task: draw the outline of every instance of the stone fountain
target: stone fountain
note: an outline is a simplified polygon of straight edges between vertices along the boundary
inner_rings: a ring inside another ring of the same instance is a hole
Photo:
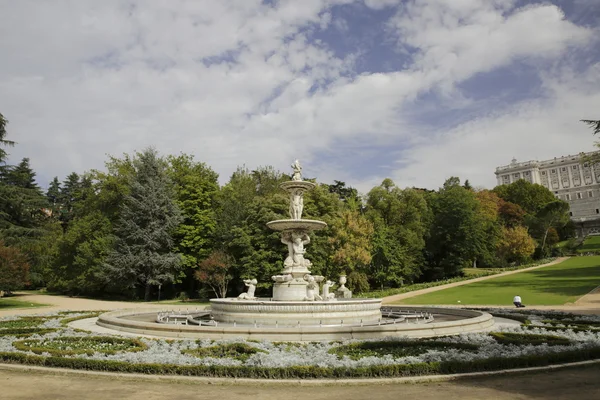
[[[305,257],[306,247],[310,242],[310,233],[324,228],[328,225],[323,221],[302,219],[304,193],[314,188],[316,184],[302,180],[302,167],[297,159],[292,165],[293,171],[292,180],[283,183],[279,186],[290,194],[289,219],[271,221],[267,223],[268,228],[281,232],[281,242],[287,246],[288,253],[283,262],[283,267],[279,275],[271,276],[274,282],[272,298],[257,298],[253,295],[256,281],[248,280],[244,282],[250,288],[236,299],[211,299],[212,316],[216,321],[244,323],[311,325],[364,323],[381,319],[381,299],[351,299],[351,293],[344,287],[345,277],[341,278],[340,289],[335,293],[340,293],[340,298],[329,292],[334,283],[321,276],[311,274],[312,263]],[[323,292],[320,291],[323,282]]]

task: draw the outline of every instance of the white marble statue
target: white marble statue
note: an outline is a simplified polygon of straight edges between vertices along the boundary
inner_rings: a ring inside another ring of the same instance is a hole
[[[333,281],[328,280],[323,284],[322,295],[322,296],[324,300],[328,300],[335,299],[335,293],[329,293],[329,291],[334,285]]]
[[[319,294],[319,285],[317,281],[316,283],[315,277],[311,276],[307,274],[304,279],[308,282],[308,284],[306,288],[306,297],[303,299],[306,301],[313,301],[322,300],[322,298]]]
[[[253,300],[257,298],[254,295],[257,283],[257,279],[246,279],[242,282],[248,287],[247,292],[243,293],[241,293],[238,297],[238,299]]]
[[[290,192],[290,209],[289,207],[290,218],[294,220],[299,220],[302,218],[303,206],[303,190],[299,189],[295,189]]]
[[[281,236],[281,242],[288,245],[288,256],[284,262],[284,266],[287,268],[294,266],[304,266],[308,268],[312,265],[309,260],[305,259],[304,256],[305,251],[304,246],[310,243],[310,237],[306,232],[300,231],[292,231],[291,233],[287,232]]]
[[[302,167],[298,159],[297,158],[291,166],[292,167],[294,172],[292,178],[293,181],[302,181],[302,177],[301,173],[302,171]]]

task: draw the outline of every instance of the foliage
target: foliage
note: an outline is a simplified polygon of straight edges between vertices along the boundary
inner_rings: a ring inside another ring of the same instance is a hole
[[[550,346],[567,345],[571,343],[569,339],[563,337],[551,335],[531,334],[508,332],[491,332],[490,336],[494,338],[498,343],[505,344],[532,345],[537,345],[546,344]]]
[[[432,206],[434,217],[427,246],[427,252],[431,269],[429,273],[430,278],[450,277],[459,275],[462,269],[473,264],[476,259],[490,259],[490,249],[488,245],[488,225],[480,211],[480,205],[475,194],[459,185],[458,178],[451,178],[446,181],[443,188],[432,198]]]
[[[536,246],[535,241],[531,237],[525,227],[519,226],[504,228],[503,226],[497,248],[498,257],[508,263],[522,263],[527,260],[533,255]]]
[[[194,349],[184,350],[183,353],[192,355],[201,358],[207,357],[220,358],[229,357],[241,361],[245,361],[252,355],[261,352],[265,353],[265,351],[251,346],[245,343],[232,343],[228,344],[223,344],[207,347],[201,347]]]
[[[222,298],[226,297],[229,283],[233,277],[232,272],[232,258],[222,251],[217,251],[212,252],[207,258],[199,263],[195,275],[197,280],[210,286],[217,296]]]
[[[11,291],[23,288],[28,282],[29,266],[27,258],[17,248],[11,247],[7,247],[0,239],[0,290],[5,291]]]
[[[556,200],[551,191],[539,184],[533,184],[522,179],[510,184],[497,186],[493,190],[499,197],[508,202],[510,202],[519,206],[525,211],[527,215],[535,215],[547,204]]]
[[[373,227],[372,223],[356,210],[344,209],[339,212],[335,219],[333,219],[330,229],[330,236],[327,241],[331,247],[331,259],[330,263],[333,269],[329,271],[330,276],[335,276],[341,273],[364,272],[366,268],[371,262],[371,238],[373,234]]]
[[[389,340],[385,341],[370,341],[358,342],[331,348],[328,353],[337,355],[340,357],[347,356],[355,361],[365,357],[381,357],[385,356],[402,357],[415,356],[423,354],[433,349],[458,349],[477,350],[479,346],[477,344],[444,342],[438,341],[408,341],[410,340],[396,341]]]
[[[174,281],[180,269],[181,255],[173,252],[175,244],[172,235],[181,221],[180,211],[175,202],[172,184],[166,172],[166,164],[153,149],[147,149],[132,160],[135,170],[130,183],[130,193],[125,196],[120,212],[120,216],[114,228],[115,236],[115,246],[104,265],[102,273],[106,281],[118,281],[129,287],[140,285],[145,288],[144,301],[150,301],[151,286]]]
[[[21,341],[14,341],[13,346],[17,349],[23,351],[30,351],[36,354],[48,353],[52,355],[58,355],[62,356],[66,355],[83,354],[91,355],[95,353],[110,354],[114,354],[121,351],[127,351],[132,352],[145,350],[148,347],[138,339],[109,337],[105,336],[97,337],[62,337],[54,339],[29,339]]]
[[[411,282],[421,275],[421,269],[424,261],[422,254],[424,247],[430,219],[430,210],[422,192],[414,189],[400,189],[389,179],[385,179],[381,185],[372,189],[367,196],[366,216],[372,221],[374,227],[373,242],[373,258],[369,272],[370,277],[382,288],[386,284],[401,285],[405,282]]]
[[[177,242],[177,249],[183,256],[183,265],[191,269],[195,268],[201,260],[209,255],[214,244],[213,242],[216,228],[216,204],[219,188],[217,180],[218,176],[214,171],[203,163],[194,162],[193,156],[183,154],[177,157],[172,156],[168,157],[169,167],[169,175],[175,186],[176,202],[182,213],[183,220],[178,226],[174,235]]]

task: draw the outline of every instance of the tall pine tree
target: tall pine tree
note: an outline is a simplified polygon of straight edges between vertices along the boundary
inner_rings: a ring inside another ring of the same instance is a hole
[[[182,220],[180,211],[175,202],[175,195],[173,185],[166,172],[166,163],[158,155],[155,149],[145,149],[133,162],[135,170],[131,181],[130,193],[125,196],[121,209],[121,215],[115,226],[115,247],[104,266],[104,275],[106,280],[132,287],[144,287],[144,300],[149,301],[152,286],[174,281],[182,265],[181,255],[173,251],[175,244],[172,236]]]

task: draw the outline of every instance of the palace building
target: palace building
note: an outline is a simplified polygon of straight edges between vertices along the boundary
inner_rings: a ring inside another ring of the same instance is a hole
[[[544,186],[554,193],[556,197],[569,203],[571,220],[577,225],[577,236],[585,236],[591,233],[600,233],[600,164],[590,165],[581,161],[582,157],[600,152],[591,152],[565,156],[543,161],[533,160],[519,163],[515,158],[509,165],[497,167],[495,172],[498,185],[509,184],[521,179]]]

